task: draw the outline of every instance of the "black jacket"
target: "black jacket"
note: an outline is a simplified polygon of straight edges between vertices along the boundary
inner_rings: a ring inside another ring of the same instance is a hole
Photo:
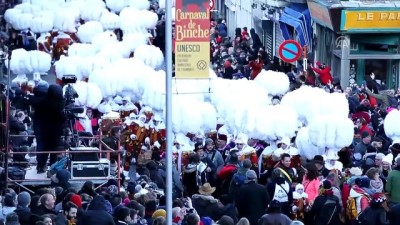
[[[192,196],[192,204],[196,211],[200,217],[209,217],[215,221],[217,221],[221,216],[225,214],[224,211],[224,205],[212,196],[208,196],[196,194]]]
[[[41,216],[47,214],[51,214],[55,215],[57,214],[55,210],[51,209],[48,209],[42,205],[41,205],[37,207],[35,211],[33,211],[33,213],[39,216]]]
[[[238,210],[238,218],[245,217],[249,220],[251,225],[257,225],[259,219],[265,212],[267,207],[270,202],[270,197],[265,187],[252,181],[251,183],[245,184],[241,187],[237,196],[236,202],[236,206]]]
[[[115,225],[113,218],[110,214],[105,211],[101,210],[89,210],[85,212],[84,213],[81,217],[78,218],[76,225],[87,225],[91,224],[96,225]]]
[[[311,217],[314,218],[314,225],[339,225],[341,224],[339,216],[339,212],[341,211],[341,207],[339,201],[339,200],[336,196],[332,195],[321,195],[316,198],[310,212]],[[326,203],[329,201],[330,202],[334,202],[336,203],[335,208],[336,206],[336,210],[330,209],[333,204],[328,206]]]
[[[18,206],[14,211],[18,216],[19,219],[19,223],[22,225],[30,225],[30,217],[32,214],[30,209],[31,208],[25,207]]]
[[[359,220],[363,222],[362,224],[369,225],[389,225],[389,221],[387,221],[386,216],[386,211],[381,207],[374,207],[368,206],[359,216]]]
[[[390,219],[389,217],[390,221],[390,225],[397,225],[399,223],[400,219],[400,203],[395,205],[391,208]]]

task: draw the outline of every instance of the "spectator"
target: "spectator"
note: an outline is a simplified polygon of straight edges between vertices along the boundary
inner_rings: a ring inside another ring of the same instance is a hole
[[[0,219],[2,219],[4,220],[8,214],[13,213],[16,208],[17,203],[16,194],[14,193],[8,193],[4,196],[3,205],[0,210]]]
[[[388,193],[391,203],[394,204],[400,203],[400,192],[398,191],[400,188],[400,157],[396,159],[396,162],[395,166],[391,172],[389,173],[386,185],[386,192]]]
[[[251,225],[258,225],[258,219],[265,213],[266,207],[270,202],[270,198],[268,193],[265,187],[257,183],[257,176],[256,172],[252,170],[248,170],[246,173],[246,184],[241,187],[238,194],[236,201],[236,207],[238,211],[239,218],[241,217],[245,217],[249,220]]]
[[[30,223],[31,210],[29,207],[29,206],[31,202],[31,197],[29,193],[25,191],[22,192],[17,195],[17,207],[14,211],[18,216],[19,220],[19,223],[22,225],[29,225]]]
[[[263,225],[278,224],[283,225],[290,225],[292,221],[289,217],[281,212],[281,204],[280,202],[276,200],[272,200],[268,207],[267,214],[264,215],[259,219],[258,224],[261,225]]]

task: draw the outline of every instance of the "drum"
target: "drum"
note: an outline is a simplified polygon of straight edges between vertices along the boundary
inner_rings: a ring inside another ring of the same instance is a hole
[[[305,204],[305,200],[302,198],[298,199],[294,199],[293,202],[294,206],[298,207],[296,211],[292,211],[292,219],[295,220],[301,220],[301,222],[304,218],[304,209],[306,208]]]
[[[154,115],[152,111],[144,111],[143,113],[145,116],[145,123],[149,123],[152,119],[153,115]]]
[[[100,128],[103,135],[109,135],[111,130],[114,126],[122,126],[122,120],[118,118],[113,119],[109,118],[102,119],[102,120]]]
[[[125,145],[126,151],[126,153],[124,161],[124,166],[123,166],[125,171],[129,171],[132,159],[133,157],[137,158],[141,151],[142,143],[141,143],[136,140],[131,140]]]
[[[291,165],[289,165],[293,168],[297,168],[301,167],[301,156],[299,155],[293,155],[295,156],[291,156]]]
[[[129,126],[128,128],[131,132],[133,134],[136,136],[136,140],[140,143],[144,143],[145,139],[147,136],[147,129],[142,125],[140,125],[136,122],[132,122]]]
[[[262,166],[261,171],[269,170],[270,169],[274,168],[275,163],[272,157],[272,155],[262,155]]]
[[[142,150],[138,155],[137,162],[138,165],[144,165],[148,163],[150,160],[151,162],[152,156],[152,152],[151,150],[145,151]]]
[[[56,37],[56,41],[53,46],[53,56],[55,60],[59,60],[62,55],[67,55],[67,51],[69,47],[73,42],[71,38],[71,37],[66,34],[61,34]]]
[[[133,113],[136,115],[138,114],[138,111],[135,109],[131,110],[127,110],[129,111],[121,110],[120,112],[121,118],[129,117],[130,114]]]
[[[38,38],[41,40],[38,40],[38,50],[41,51],[45,52],[50,54],[52,50],[52,45],[50,40],[49,37],[47,37],[43,38],[44,39]]]
[[[258,167],[258,158],[256,153],[255,150],[253,151],[246,152],[241,154],[240,157],[241,161],[245,160],[246,159],[250,159],[252,163],[253,167]]]

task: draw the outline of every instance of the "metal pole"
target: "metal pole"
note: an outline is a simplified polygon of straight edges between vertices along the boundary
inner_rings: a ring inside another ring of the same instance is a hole
[[[11,105],[10,100],[11,77],[11,71],[10,67],[11,55],[12,54],[11,49],[7,48],[8,57],[7,55],[8,61],[8,66],[7,71],[8,79],[6,93],[6,136],[6,148],[4,158],[5,180],[6,178],[5,187],[6,188],[8,188],[8,166],[9,148],[9,141],[10,137],[8,136],[10,135],[9,128],[9,117],[10,117],[9,113]]]
[[[172,150],[173,141],[172,124],[172,65],[173,62],[172,59],[172,0],[166,0],[165,23],[165,40],[166,48],[165,52],[166,58],[166,135],[166,171],[167,175],[166,184],[166,213],[167,211],[166,225],[172,225],[172,202],[173,178],[172,169],[173,165]]]

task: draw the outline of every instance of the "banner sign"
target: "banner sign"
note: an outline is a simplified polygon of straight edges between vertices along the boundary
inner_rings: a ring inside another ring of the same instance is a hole
[[[341,30],[345,31],[349,31],[372,30],[377,32],[388,31],[396,31],[400,30],[400,10],[373,10],[369,11],[365,10],[342,10],[341,26]]]
[[[176,0],[175,23],[175,78],[209,78],[210,51],[210,0]]]

